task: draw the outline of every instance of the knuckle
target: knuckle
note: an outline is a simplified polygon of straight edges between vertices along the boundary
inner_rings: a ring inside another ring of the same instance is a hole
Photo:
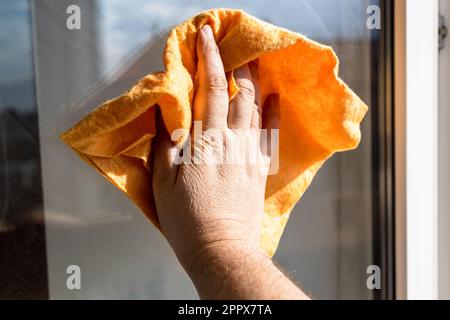
[[[219,55],[220,53],[217,45],[214,40],[207,40],[204,46],[204,53],[207,55],[213,54],[215,55]]]
[[[254,99],[256,93],[255,88],[251,80],[246,78],[237,78],[236,81],[236,83],[239,88],[239,94],[246,96],[248,98]]]
[[[252,87],[246,84],[240,86],[240,90],[239,93],[240,93],[252,99],[254,99],[255,95],[255,89]]]
[[[212,76],[206,80],[206,85],[205,85],[207,93],[223,93],[227,92],[228,88],[228,84],[226,78],[223,76]]]

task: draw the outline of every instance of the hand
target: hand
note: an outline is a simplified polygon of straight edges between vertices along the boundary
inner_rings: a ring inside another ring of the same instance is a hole
[[[193,114],[194,121],[200,121],[203,126],[203,138],[192,142],[196,150],[205,152],[189,164],[175,165],[175,159],[180,151],[166,134],[156,143],[156,156],[154,168],[154,189],[156,206],[162,231],[183,265],[188,266],[194,257],[203,252],[213,245],[227,245],[231,243],[239,243],[259,251],[260,228],[264,210],[264,197],[269,161],[260,149],[258,130],[261,126],[261,110],[257,103],[258,76],[255,68],[245,65],[234,72],[235,79],[240,90],[236,97],[229,103],[227,82],[219,51],[212,35],[211,28],[208,26],[202,29],[198,38],[197,51],[199,59],[198,68],[198,89],[195,98]],[[245,153],[255,150],[259,161],[235,163],[215,161],[219,155],[224,159],[240,156],[244,159]],[[215,143],[211,142],[207,132],[215,129]],[[277,119],[272,119],[266,123],[277,125]],[[224,142],[234,142],[232,147]],[[248,150],[255,145],[257,149]]]
[[[192,131],[190,142],[183,150],[183,157],[190,153],[187,163],[176,164],[180,158],[180,150],[173,142],[163,127],[159,127],[158,138],[155,144],[155,154],[153,186],[156,208],[162,231],[183,266],[193,280],[202,297],[249,298],[258,293],[272,298],[276,290],[263,293],[248,281],[260,282],[262,277],[268,281],[267,285],[274,289],[274,281],[281,279],[289,284],[282,286],[295,296],[297,288],[275,267],[259,246],[260,229],[264,210],[265,189],[270,160],[270,147],[266,153],[261,147],[259,132],[261,126],[270,129],[278,127],[277,99],[273,95],[266,99],[262,117],[258,92],[258,74],[252,64],[243,66],[233,72],[240,91],[233,100],[229,102],[227,82],[221,58],[210,27],[206,25],[199,33],[197,44],[198,64],[198,86],[193,107],[194,128],[200,120],[204,135],[199,139]],[[258,161],[245,159],[253,151]],[[254,278],[248,277],[248,273],[262,276]],[[226,289],[224,281],[231,287]],[[231,159],[244,159],[240,162]]]

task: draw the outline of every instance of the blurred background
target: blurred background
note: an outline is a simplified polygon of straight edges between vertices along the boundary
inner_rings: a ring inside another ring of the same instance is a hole
[[[392,137],[389,130],[391,109],[385,102],[389,84],[386,79],[391,37],[389,2],[370,0],[234,1],[140,0],[17,0],[0,2],[0,189],[0,298],[42,298],[65,299],[97,298],[114,299],[197,299],[194,288],[162,236],[125,196],[80,159],[57,136],[103,101],[118,96],[147,73],[163,70],[162,54],[167,34],[175,25],[203,10],[221,7],[241,9],[263,20],[303,34],[312,39],[332,46],[340,59],[340,77],[369,105],[370,110],[362,124],[362,142],[357,150],[334,155],[322,168],[292,214],[274,260],[313,297],[324,299],[377,299],[393,297],[392,212],[391,167],[389,149]],[[383,269],[381,290],[368,290],[366,268],[377,264]],[[68,265],[78,265],[81,269],[81,290],[68,290],[66,286]],[[366,24],[370,4],[382,7],[382,29],[369,30]],[[66,28],[67,8],[74,4],[80,7],[82,28],[73,30]]]

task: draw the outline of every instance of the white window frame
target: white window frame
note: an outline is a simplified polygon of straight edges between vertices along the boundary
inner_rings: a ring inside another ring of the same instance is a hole
[[[448,298],[449,287],[448,268],[448,242],[443,242],[448,236],[449,226],[438,223],[449,221],[448,199],[450,195],[444,197],[443,191],[448,191],[448,175],[441,176],[443,160],[447,153],[443,153],[440,147],[450,140],[442,138],[442,132],[438,128],[449,124],[448,118],[441,118],[443,114],[439,107],[438,36],[439,0],[395,0],[395,89],[395,145],[396,167],[396,297],[402,299],[429,299]],[[441,140],[437,139],[441,133]]]

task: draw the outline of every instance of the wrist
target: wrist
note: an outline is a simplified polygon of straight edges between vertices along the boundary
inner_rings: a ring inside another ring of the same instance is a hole
[[[198,276],[202,277],[205,272],[232,269],[242,264],[250,262],[251,263],[259,264],[263,263],[272,264],[271,258],[255,243],[244,240],[221,240],[211,243],[210,243],[197,252],[187,261],[183,264],[186,271],[193,279]]]
[[[266,293],[262,294],[259,290],[261,284],[262,278],[269,277],[262,282],[271,283],[279,280],[279,274],[276,279],[272,276],[276,273],[279,272],[270,258],[259,247],[243,241],[224,241],[211,244],[198,253],[192,261],[190,265],[185,267],[185,269],[193,282],[201,299],[252,299],[266,297]],[[272,277],[274,281],[270,280]]]
[[[232,219],[222,219],[192,226],[189,228],[185,228],[183,237],[179,237],[180,231],[175,237],[171,237],[173,241],[169,240],[180,262],[188,273],[197,263],[203,263],[207,260],[211,263],[216,260],[218,261],[224,257],[239,256],[242,254],[257,254],[266,256],[259,246],[259,235],[257,226],[248,226],[240,221]]]

